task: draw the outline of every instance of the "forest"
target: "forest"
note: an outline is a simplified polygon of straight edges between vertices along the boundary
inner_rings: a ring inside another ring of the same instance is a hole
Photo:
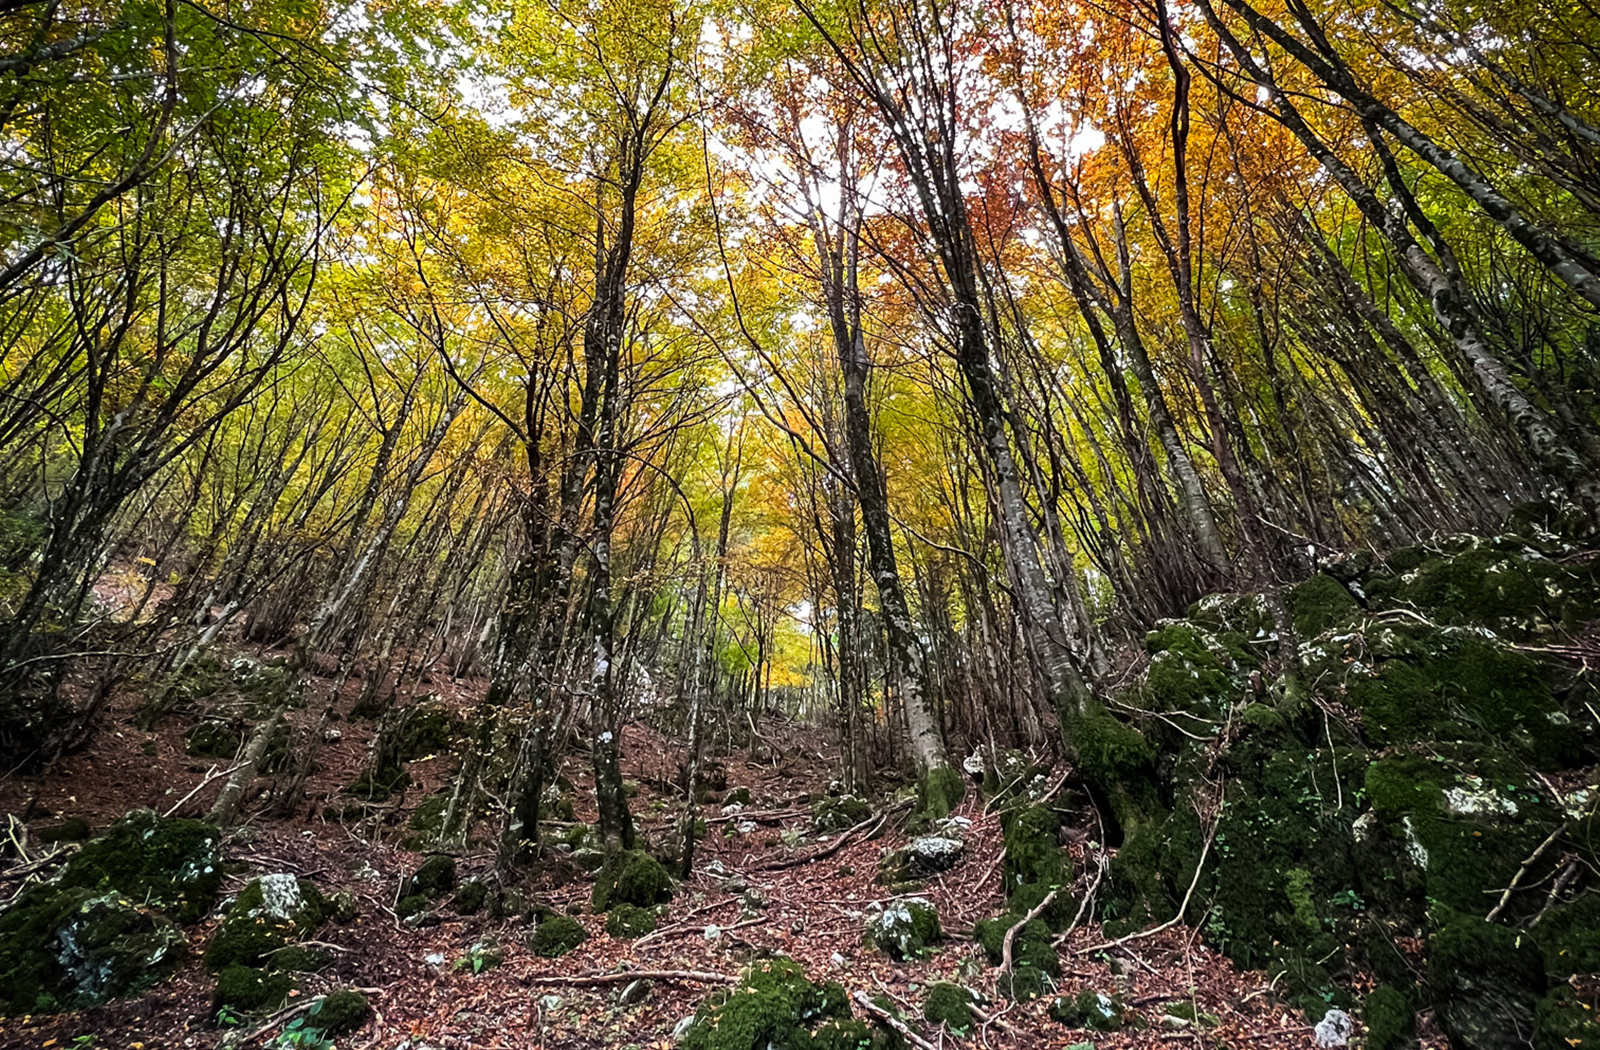
[[[0,1047],[756,1050],[1115,1050],[1132,1047],[1600,1050],[1600,16],[1592,0],[39,0],[0,0]]]

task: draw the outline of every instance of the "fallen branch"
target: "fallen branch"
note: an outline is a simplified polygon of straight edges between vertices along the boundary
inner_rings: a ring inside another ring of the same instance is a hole
[[[545,975],[529,975],[523,978],[526,983],[587,986],[625,983],[640,979],[663,980],[677,980],[713,984],[737,984],[738,976],[710,972],[686,970],[642,970],[605,974],[593,974],[569,976]]]
[[[741,811],[736,813],[704,818],[706,824],[724,823],[734,821],[749,821],[757,823],[775,823],[787,819],[803,816],[809,816],[809,810],[801,808],[794,809],[759,811]]]
[[[1522,879],[1545,851],[1567,828],[1567,822],[1563,821],[1523,862],[1494,907],[1486,917],[1486,922],[1493,922],[1506,906]]]
[[[1040,915],[1053,901],[1059,892],[1059,888],[1052,890],[1030,911],[1007,930],[1003,942],[1000,975],[1002,979],[1012,971],[1013,965],[1012,951],[1015,937],[1020,930]]]
[[[187,794],[164,813],[163,817],[171,817],[184,805],[203,789],[217,779],[230,775],[236,771],[243,768],[243,763],[224,770],[219,770],[217,766],[213,765],[204,778]]]
[[[889,1011],[879,1005],[870,998],[865,991],[858,990],[854,994],[855,1001],[872,1017],[921,1050],[939,1050],[934,1045],[917,1034]]]
[[[322,1002],[325,996],[316,996],[284,1008],[270,1016],[259,1026],[237,1039],[224,1038],[219,1044],[219,1048],[235,1048],[244,1046],[270,1031],[282,1023],[310,1009],[316,1004]],[[379,995],[383,993],[383,988],[359,987],[350,990],[366,995]]]
[[[1079,950],[1076,954],[1080,956],[1110,948],[1117,947],[1131,941],[1154,935],[1178,924],[1182,921],[1200,879],[1203,868],[1216,833],[1216,828],[1214,824],[1212,830],[1206,838],[1189,887],[1174,917],[1167,921],[1149,929],[1132,933],[1112,941],[1104,942]]]
[[[887,809],[847,830],[825,848],[804,855],[767,862],[749,869],[753,871],[770,871],[783,870],[804,865],[834,855],[846,846],[859,829],[872,825],[868,835],[877,830],[886,820],[890,813],[909,804],[911,800],[904,800],[903,802]]]

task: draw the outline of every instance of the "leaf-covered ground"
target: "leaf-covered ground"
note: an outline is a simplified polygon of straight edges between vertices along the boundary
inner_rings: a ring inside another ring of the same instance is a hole
[[[983,998],[973,1030],[958,1035],[923,1021],[924,992],[931,982],[951,981],[993,997],[996,972],[970,936],[974,922],[1003,912],[1000,819],[972,792],[958,813],[972,821],[964,860],[917,891],[936,904],[946,937],[924,957],[897,963],[862,941],[867,910],[894,897],[876,878],[881,855],[906,841],[902,806],[875,840],[858,827],[844,846],[814,862],[801,860],[838,842],[811,829],[809,799],[821,797],[831,776],[830,745],[822,731],[769,725],[754,754],[741,750],[727,761],[729,788],[749,787],[751,803],[730,818],[708,805],[708,833],[698,847],[695,876],[679,889],[654,934],[637,941],[608,937],[604,917],[588,913],[592,878],[559,854],[521,885],[529,901],[575,917],[589,937],[563,958],[541,959],[525,944],[527,925],[441,910],[439,926],[409,929],[393,913],[401,880],[424,858],[393,845],[417,801],[445,781],[454,763],[446,756],[412,762],[413,788],[399,801],[371,807],[369,819],[348,826],[315,816],[361,770],[370,725],[340,722],[341,738],[328,744],[296,818],[268,818],[270,797],[257,798],[249,822],[224,848],[229,867],[224,899],[261,874],[291,872],[331,891],[351,889],[361,904],[355,922],[318,929],[315,939],[334,956],[329,969],[303,977],[285,1012],[219,1028],[210,1005],[214,981],[198,962],[221,914],[189,928],[190,958],[178,973],[139,996],[78,1013],[0,1018],[0,1047],[199,1047],[270,1044],[299,1006],[328,991],[364,988],[374,1011],[361,1029],[336,1041],[349,1048],[498,1047],[671,1047],[675,1028],[710,993],[754,958],[782,952],[802,963],[808,977],[887,998],[919,1037],[936,1046],[1112,1048],[1159,1045],[1258,1047],[1314,1045],[1303,1016],[1277,1000],[1262,974],[1237,970],[1184,925],[1108,947],[1096,921],[1083,922],[1062,946],[1062,994],[1089,990],[1118,997],[1125,1025],[1114,1032],[1075,1030],[1049,1018],[1046,998],[1019,1004]],[[185,754],[180,718],[145,734],[121,711],[116,726],[42,776],[11,775],[0,782],[0,809],[19,814],[33,801],[33,828],[83,816],[99,831],[138,806],[168,810],[217,765]],[[675,821],[681,801],[663,796],[678,758],[670,744],[646,728],[633,725],[626,734],[626,774],[641,785],[632,805],[643,832],[652,839]],[[1058,789],[1050,801],[1061,813],[1078,898],[1092,885],[1100,861],[1092,814]],[[566,762],[580,819],[593,819],[581,755]],[[496,858],[483,849],[457,857],[460,878],[493,874]],[[500,948],[502,963],[474,974],[470,959],[485,942]],[[743,884],[758,890],[768,905],[741,917]],[[625,993],[631,971],[675,971]],[[0,887],[6,898],[17,892],[25,869],[14,862]],[[208,787],[183,812],[201,812]],[[473,691],[463,687],[447,699],[467,703]]]

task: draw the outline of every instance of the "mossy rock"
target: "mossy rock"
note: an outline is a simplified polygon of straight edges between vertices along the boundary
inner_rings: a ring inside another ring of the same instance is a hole
[[[298,973],[313,973],[325,969],[333,963],[332,953],[320,948],[297,945],[290,945],[268,953],[265,958],[265,968],[271,970]]]
[[[347,1035],[359,1029],[370,1013],[370,1007],[363,993],[352,990],[343,990],[328,995],[323,998],[308,1018],[307,1026],[317,1029],[330,1038]]]
[[[265,876],[252,880],[240,893],[208,945],[204,957],[205,968],[214,972],[236,965],[253,967],[267,965],[274,954],[313,931],[322,921],[325,899],[312,883],[286,874]]]
[[[1005,852],[1002,873],[1011,911],[1019,915],[1027,913],[1053,889],[1063,888],[1070,883],[1069,857],[1059,846],[1057,816],[1047,805],[1037,805],[1002,813],[1002,830]],[[1070,899],[1060,892],[1042,917],[1052,929],[1060,929],[1071,920],[1073,909]]]
[[[0,993],[0,1012],[14,1015],[85,1007],[136,993],[170,974],[186,955],[186,941],[180,929],[155,910],[141,907],[117,894],[99,894],[83,888],[63,889],[48,884],[31,887],[0,919],[0,973],[4,973],[6,991]]]
[[[1062,973],[1060,960],[1053,943],[1053,932],[1041,919],[1034,918],[1017,931],[1012,944],[1012,973],[1001,976],[997,986],[1002,995],[1018,1000],[1036,999],[1052,988]],[[1006,914],[975,923],[973,935],[992,964],[998,965],[1003,962],[1004,938],[1009,929],[1021,919],[1020,915]]]
[[[1367,1029],[1367,1050],[1400,1050],[1411,1043],[1415,1036],[1415,1014],[1412,1004],[1404,993],[1389,985],[1383,985],[1373,990],[1363,1001],[1363,1019]]]
[[[459,915],[474,915],[484,909],[489,896],[489,887],[480,879],[470,879],[462,884],[450,902],[450,909]]]
[[[680,1045],[683,1050],[821,1050],[853,1050],[885,1046],[867,1028],[851,1020],[848,996],[842,987],[832,982],[819,986],[807,980],[799,963],[781,956],[753,963],[734,988],[715,992],[702,1002]]]
[[[1534,1031],[1538,1004],[1545,994],[1547,985],[1543,958],[1531,938],[1515,930],[1456,912],[1429,941],[1428,987],[1438,1021],[1454,1046],[1468,1050],[1497,1050],[1526,1045],[1528,1033]]]
[[[427,858],[408,879],[402,896],[421,895],[431,900],[439,899],[456,887],[457,876],[455,859],[449,855],[437,854]]]
[[[407,849],[422,851],[435,847],[439,842],[443,827],[443,819],[450,800],[450,792],[441,792],[427,797],[419,803],[407,822],[408,833],[403,839],[401,845]]]
[[[403,921],[428,912],[433,902],[427,895],[418,893],[401,897],[394,906],[394,911],[397,918]]]
[[[265,1013],[276,1009],[286,1000],[294,986],[294,975],[284,972],[272,972],[252,967],[234,964],[226,967],[217,975],[217,982],[212,999],[212,1010],[225,1009],[240,1013]]]
[[[1572,988],[1562,984],[1541,999],[1535,1009],[1535,1029],[1532,1044],[1537,1050],[1586,1050],[1600,1044],[1600,1019],[1597,1019],[1592,993],[1589,1001],[1580,1000]]]
[[[973,1023],[972,996],[968,990],[958,985],[945,982],[937,982],[928,986],[924,1002],[924,1017],[930,1024],[947,1026],[951,1031],[963,1034],[971,1029]]]
[[[605,930],[611,937],[619,939],[634,939],[654,931],[657,925],[657,915],[655,910],[624,903],[614,905],[607,915]]]
[[[812,827],[820,832],[833,832],[847,830],[867,820],[872,814],[871,806],[865,800],[854,795],[847,794],[836,797],[819,799],[812,806]]]
[[[1195,715],[1214,716],[1242,692],[1242,687],[1229,670],[1234,655],[1208,644],[1211,634],[1196,625],[1182,621],[1169,621],[1146,636],[1145,645],[1152,658],[1145,677],[1144,690],[1158,711],[1187,712]],[[1248,656],[1241,650],[1237,655]]]
[[[227,722],[207,720],[197,723],[184,734],[186,753],[193,756],[220,758],[232,758],[237,752],[244,738],[236,727]]]
[[[937,912],[932,903],[922,898],[904,898],[889,902],[879,911],[869,916],[866,932],[866,941],[898,961],[920,957],[942,940],[942,932]]]
[[[556,958],[568,953],[588,938],[583,926],[570,917],[551,914],[542,918],[529,937],[529,947],[537,955],[548,958]]]
[[[731,804],[750,805],[752,800],[750,789],[746,786],[738,786],[728,791],[722,800],[723,804]]]
[[[671,878],[659,862],[642,850],[623,850],[608,855],[597,876],[591,899],[593,909],[597,914],[623,903],[645,908],[668,902],[673,894]]]
[[[395,762],[402,763],[449,750],[455,739],[462,731],[462,723],[441,703],[424,703],[411,710],[390,736],[388,753]]]
[[[1296,633],[1302,638],[1313,637],[1331,629],[1352,623],[1361,612],[1361,607],[1345,586],[1329,575],[1319,574],[1292,588],[1288,596],[1288,604]]]
[[[1125,1011],[1119,997],[1096,992],[1090,989],[1084,989],[1074,996],[1059,996],[1051,1001],[1048,1011],[1052,1019],[1072,1029],[1088,1029],[1105,1032],[1115,1031],[1123,1026]]]
[[[212,825],[196,820],[160,817],[151,810],[133,812],[79,850],[68,863],[56,885],[62,888],[82,888],[116,893],[163,910],[183,925],[195,922],[212,908],[221,881],[220,832]]]

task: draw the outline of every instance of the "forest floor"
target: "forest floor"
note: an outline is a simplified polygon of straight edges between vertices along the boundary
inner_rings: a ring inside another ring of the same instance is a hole
[[[717,806],[704,807],[710,831],[697,848],[694,877],[680,887],[655,934],[638,941],[613,939],[587,907],[593,878],[559,857],[523,886],[529,898],[582,922],[589,938],[561,959],[543,959],[526,948],[518,923],[442,913],[442,925],[413,930],[395,918],[399,882],[424,859],[395,845],[412,807],[449,777],[450,758],[412,762],[413,789],[370,822],[349,828],[318,816],[364,764],[371,723],[338,722],[342,735],[324,749],[296,817],[268,818],[263,798],[246,807],[246,832],[229,839],[224,895],[235,893],[255,876],[286,871],[314,881],[326,892],[351,889],[361,902],[355,922],[322,927],[315,936],[335,955],[331,968],[303,978],[293,1005],[338,988],[361,987],[375,1009],[361,1030],[338,1040],[338,1047],[368,1049],[672,1047],[674,1029],[717,984],[685,977],[654,977],[641,999],[623,1004],[621,971],[680,971],[734,976],[749,959],[780,951],[802,963],[809,978],[895,999],[912,1028],[932,1046],[990,1048],[1183,1046],[1249,1048],[1314,1046],[1302,1014],[1277,1001],[1264,974],[1239,970],[1207,945],[1201,932],[1182,925],[1106,949],[1098,922],[1083,923],[1061,947],[1063,994],[1087,989],[1120,996],[1133,1022],[1109,1034],[1069,1029],[1048,1017],[1045,999],[1015,1005],[997,998],[983,1005],[988,1019],[962,1038],[922,1021],[922,990],[932,981],[954,981],[992,994],[996,972],[970,935],[974,921],[1003,912],[1000,820],[971,792],[958,812],[972,821],[965,859],[919,892],[937,906],[946,939],[928,956],[899,964],[862,942],[866,910],[893,898],[875,880],[880,856],[905,841],[904,809],[877,841],[859,835],[829,857],[793,863],[837,840],[812,832],[806,799],[821,797],[834,770],[828,733],[796,726],[769,726],[755,755],[745,750],[727,759],[728,787],[747,786],[753,797],[736,821],[757,823],[756,830],[727,835]],[[217,767],[185,753],[182,719],[170,718],[153,733],[134,728],[131,699],[114,709],[89,749],[65,757],[46,776],[13,774],[0,779],[0,812],[20,814],[34,797],[33,826],[83,816],[99,831],[140,806],[165,812]],[[178,973],[138,997],[71,1014],[0,1018],[0,1047],[210,1047],[270,1042],[290,1015],[219,1030],[209,1005],[213,982],[198,961],[220,915],[189,928],[190,959]],[[652,840],[675,821],[682,800],[663,797],[677,766],[676,745],[637,724],[624,733],[625,776],[641,785],[631,806],[642,831]],[[1065,812],[1079,896],[1097,871],[1090,812]],[[741,896],[704,870],[716,862],[765,894],[771,905],[741,921]],[[500,942],[505,961],[481,973],[453,972],[453,963],[487,937]],[[592,820],[592,792],[582,755],[566,761],[579,819]],[[457,857],[460,878],[492,872],[496,857],[484,849]],[[1199,1030],[1165,1014],[1179,1002],[1210,1023]],[[427,685],[464,709],[475,688]],[[201,816],[214,784],[184,805],[182,813]],[[0,870],[0,898],[17,892],[17,878]]]

